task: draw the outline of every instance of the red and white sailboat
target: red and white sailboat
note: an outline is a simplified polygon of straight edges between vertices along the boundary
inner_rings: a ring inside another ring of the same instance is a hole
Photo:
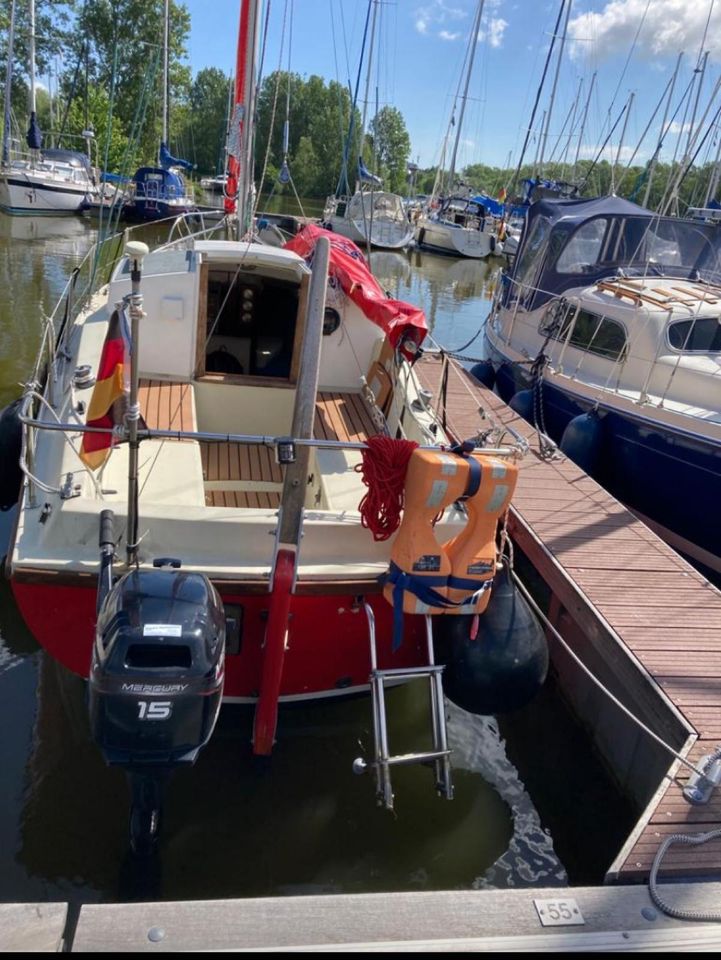
[[[376,741],[375,769],[380,800],[391,807],[390,758],[385,731],[384,686],[425,675],[431,686],[433,750],[409,758],[434,762],[441,793],[452,794],[439,668],[434,663],[433,624],[452,619],[475,631],[496,571],[496,526],[512,495],[518,447],[455,450],[413,369],[426,326],[421,309],[386,298],[354,244],[311,225],[284,249],[256,243],[243,221],[252,191],[250,164],[258,0],[244,0],[241,12],[237,129],[229,174],[228,207],[238,194],[240,240],[205,233],[169,242],[154,251],[129,240],[107,283],[93,288],[93,262],[71,283],[50,324],[20,408],[22,484],[16,533],[7,560],[13,592],[28,626],[52,657],[89,680],[92,726],[107,760],[127,767],[133,784],[133,839],[138,846],[157,833],[158,782],[177,764],[192,762],[212,731],[221,699],[255,704],[253,747],[257,754],[271,753],[282,702],[372,690]]]

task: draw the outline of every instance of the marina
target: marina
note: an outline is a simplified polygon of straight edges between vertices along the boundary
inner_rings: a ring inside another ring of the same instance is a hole
[[[186,68],[192,11],[174,0],[151,0],[133,14],[138,30],[158,40],[146,52],[128,46],[107,8],[47,10],[42,0],[8,0],[0,217],[0,761],[0,949],[7,951],[621,952],[717,949],[721,917],[721,599],[718,520],[721,261],[717,84],[704,92],[715,3],[692,29],[696,67],[657,51],[668,79],[654,109],[640,89],[616,104],[626,70],[637,79],[657,11],[615,4],[636,33],[603,121],[590,108],[612,90],[600,0],[588,59],[578,57],[584,15],[567,0],[528,19],[551,38],[529,61],[524,105],[513,70],[504,115],[485,89],[511,10],[476,0],[418,8],[406,43],[454,69],[434,72],[434,114],[448,122],[435,164],[423,167],[406,125],[393,74],[397,15],[375,0],[323,14],[335,62],[306,60],[322,24],[298,19],[294,1],[233,0],[235,71]],[[501,141],[478,150],[488,108]],[[411,100],[432,99],[428,75],[417,75]],[[53,48],[73,50],[76,66],[49,64]],[[495,156],[517,122],[516,141],[503,166]],[[23,94],[30,118],[27,133],[17,124]]]
[[[564,457],[549,461],[538,458],[536,433],[497,397],[475,381],[451,357],[445,392],[447,425],[454,435],[471,435],[479,429],[479,409],[526,435],[533,453],[524,459],[509,527],[516,545],[519,570],[530,564],[546,585],[535,594],[566,641],[592,666],[595,675],[670,746],[694,762],[714,749],[718,736],[718,706],[713,697],[718,630],[713,611],[719,609],[719,594],[699,574]],[[598,884],[648,883],[649,870],[664,838],[671,834],[694,834],[718,829],[719,809],[717,797],[704,806],[689,805],[681,792],[688,775],[672,756],[635,727],[584,677],[559,644],[550,640],[556,684],[588,730],[589,742],[612,771],[612,780],[632,801],[636,814],[628,818],[615,855],[595,877]],[[717,876],[721,844],[713,840],[702,847],[675,847],[663,858],[664,891],[669,879]],[[147,382],[141,395],[147,418],[161,427],[182,428],[182,421],[162,420],[162,409],[173,410],[170,397],[161,403],[162,392]],[[444,361],[430,353],[416,365],[421,382],[437,397]],[[322,401],[329,412],[321,418],[324,436],[344,422],[342,399],[330,396]],[[48,694],[55,683],[45,667],[43,688]],[[683,670],[669,666],[678,663],[677,649],[685,650]],[[674,596],[675,618],[670,622],[668,596]],[[452,339],[461,340],[466,331],[460,326]],[[513,729],[514,717],[507,718],[505,730]],[[489,935],[495,938],[504,935],[496,928]],[[419,782],[420,797],[428,790]],[[661,594],[651,588],[659,582]],[[703,901],[703,884],[697,902]]]

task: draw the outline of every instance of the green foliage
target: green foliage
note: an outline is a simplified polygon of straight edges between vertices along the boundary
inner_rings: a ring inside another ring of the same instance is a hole
[[[225,149],[227,125],[228,98],[230,79],[216,66],[200,70],[194,79],[190,92],[187,108],[178,117],[177,139],[184,143],[185,156],[192,156],[200,172],[210,174],[222,173],[225,165]]]
[[[373,152],[378,169],[373,171],[383,177],[384,186],[392,192],[405,193],[407,181],[407,164],[411,149],[410,139],[401,113],[396,107],[384,106],[370,123],[370,131],[373,142]]]
[[[580,196],[589,197],[607,195],[613,193],[643,205],[648,174],[648,164],[637,164],[627,169],[620,163],[614,172],[609,161],[580,160],[574,173],[572,165],[554,164],[544,165],[543,178],[577,183],[580,187]],[[509,199],[520,199],[523,179],[534,176],[533,165],[523,165],[512,190],[517,169],[494,167],[482,164],[473,164],[463,170],[459,180],[474,192],[483,192],[495,198],[503,187],[509,190]],[[709,183],[713,173],[713,163],[707,163],[701,166],[692,166],[682,181],[678,193],[678,208],[672,205],[667,212],[684,214],[689,206],[703,205]],[[656,211],[662,203],[666,205],[670,198],[671,184],[679,172],[679,164],[658,163],[654,172],[647,207]],[[433,167],[417,171],[416,177],[416,192],[431,193],[435,181],[437,168]]]
[[[262,83],[257,100],[256,143],[255,155],[256,175],[259,179],[268,154],[268,171],[272,167],[279,171],[283,161],[283,131],[286,118],[286,105],[290,86],[288,162],[298,194],[310,197],[322,197],[334,191],[340,176],[346,138],[349,126],[351,102],[349,92],[339,83],[314,76],[304,79],[297,74],[280,71],[268,75]],[[360,114],[355,110],[353,145],[349,152],[348,173],[351,190],[353,186],[360,130]],[[263,190],[271,189],[273,184],[267,175]]]

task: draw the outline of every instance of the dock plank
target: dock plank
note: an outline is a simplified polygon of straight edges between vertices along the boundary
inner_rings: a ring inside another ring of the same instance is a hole
[[[511,427],[531,444],[529,453],[519,464],[519,475],[508,530],[559,599],[599,651],[607,635],[609,644],[618,643],[634,656],[627,663],[617,662],[616,668],[625,670],[628,684],[631,662],[644,672],[644,683],[650,697],[660,690],[676,712],[699,737],[688,754],[692,763],[721,743],[721,593],[642,522],[563,455],[547,461],[540,456],[536,429],[513,412],[496,394],[479,384],[456,362],[451,360],[445,393],[448,426],[456,440],[472,437],[490,421]],[[675,779],[662,783],[607,879],[614,882],[645,881],[662,840],[671,833],[696,833],[721,827],[721,798],[702,809],[686,802],[681,785],[689,775],[683,766]],[[721,878],[721,840],[702,847],[672,847],[664,861],[665,873],[679,878],[702,874]],[[414,367],[421,385],[432,392],[438,407],[443,360],[429,352]],[[482,419],[478,409],[486,411],[487,419]]]
[[[200,901],[82,905],[71,952],[176,952],[180,951],[371,952],[540,952],[719,949],[721,929],[718,924],[694,924],[665,915],[655,907],[645,886],[626,885],[617,887],[593,887],[439,891],[362,894],[316,895]],[[715,911],[721,899],[721,884],[713,882],[664,883],[662,896],[671,907]],[[574,899],[582,924],[572,926],[542,926],[536,900]]]
[[[0,951],[4,953],[17,952],[61,952],[64,946],[63,939],[67,919],[68,907],[66,903],[0,903]]]

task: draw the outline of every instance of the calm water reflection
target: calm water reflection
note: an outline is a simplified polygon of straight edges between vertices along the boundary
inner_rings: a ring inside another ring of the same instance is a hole
[[[456,799],[450,803],[436,798],[429,769],[401,767],[394,775],[398,810],[392,815],[374,806],[372,779],[352,774],[352,758],[371,750],[371,713],[368,699],[284,710],[272,764],[258,767],[249,753],[251,715],[241,708],[224,708],[217,731],[195,768],[176,775],[167,806],[161,870],[151,878],[138,876],[126,858],[127,794],[122,774],[106,767],[88,736],[84,684],[44,656],[18,616],[8,584],[0,580],[0,800],[0,900],[70,899],[76,901],[127,899],[145,896],[180,899],[320,892],[354,892],[565,883],[567,875],[516,770],[507,759],[505,745],[494,719],[472,717],[449,705],[451,743],[454,748]],[[14,397],[36,354],[42,312],[49,313],[74,265],[94,241],[95,226],[78,218],[33,221],[0,216],[0,407]],[[415,251],[408,253],[373,252],[371,265],[380,282],[393,296],[424,305],[435,338],[451,348],[467,342],[485,318],[500,262],[457,261]],[[427,745],[425,693],[411,685],[390,694],[391,740],[394,751]],[[0,515],[2,554],[13,513]]]

